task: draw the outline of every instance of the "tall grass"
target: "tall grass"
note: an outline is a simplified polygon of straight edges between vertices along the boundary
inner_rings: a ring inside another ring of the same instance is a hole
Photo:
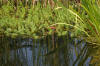
[[[96,44],[100,43],[99,39],[100,41],[100,9],[99,5],[98,5],[96,0],[82,0],[82,3],[80,4],[81,8],[81,12],[79,12],[75,10],[71,9],[73,10],[68,10],[75,15],[79,16],[78,17],[78,21],[79,20],[81,19],[80,23],[84,25],[80,26],[85,29],[83,30],[87,33],[88,33],[87,41],[92,42],[90,43],[94,42],[92,43],[98,43]]]

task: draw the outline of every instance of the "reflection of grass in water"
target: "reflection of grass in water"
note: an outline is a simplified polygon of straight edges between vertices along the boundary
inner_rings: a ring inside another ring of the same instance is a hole
[[[100,48],[98,49],[96,49],[95,55],[93,52],[93,56],[92,54],[93,58],[90,63],[91,64],[99,66],[100,64]]]
[[[7,66],[7,65],[14,66],[19,65],[17,66],[21,66],[26,63],[23,62],[27,60],[21,61],[19,56],[18,58],[18,51],[17,53],[18,49],[21,51],[23,51],[19,49],[22,48],[23,48],[27,47],[27,45],[23,46],[16,46],[17,44],[15,39],[12,39],[8,37],[4,37],[6,38],[0,38],[0,65]],[[25,58],[24,55],[22,55],[23,59]],[[20,55],[23,54],[22,52]],[[28,47],[30,47],[29,45]],[[12,45],[14,46],[11,46]],[[14,51],[15,52],[13,52],[13,51]],[[13,57],[12,55],[13,54]],[[6,61],[6,62],[5,63],[5,61]]]
[[[72,55],[70,55],[71,49],[73,51],[70,47],[70,49],[67,48],[67,44],[70,42],[74,44],[73,40],[69,40],[64,36],[62,39],[61,37],[59,38],[57,37],[55,38],[57,42],[55,42],[55,47],[53,47],[51,37],[46,38],[42,40],[44,42],[40,43],[40,40],[37,40],[35,43],[35,45],[34,44],[35,39],[32,44],[34,45],[30,48],[32,48],[32,52],[33,56],[32,54],[33,61],[32,62],[37,65],[40,65],[38,64],[42,58],[42,61],[40,62],[42,62],[44,66],[47,64],[51,64],[57,66],[58,66],[58,64],[64,63],[65,65],[69,65],[68,59],[71,60],[73,59]],[[20,42],[23,42],[23,40],[17,40],[19,39],[16,40],[12,39],[12,44],[14,44],[14,45],[12,45],[13,48],[16,43],[17,44],[20,46],[15,47],[15,49],[12,48],[12,50],[17,51],[15,50],[19,50],[21,52],[19,53],[15,52],[14,55],[15,59],[19,59],[20,60],[19,58],[20,58],[25,61],[21,62],[23,65],[25,64],[29,65],[25,62],[29,62],[27,60],[28,56],[27,58],[28,55],[27,48],[24,53],[23,50],[20,48],[26,48],[31,46],[27,46],[29,43],[28,39],[24,41],[27,42],[25,44],[27,45],[21,46]],[[9,39],[4,39],[6,40],[3,39],[4,42],[1,43],[6,44],[6,42],[9,43],[11,39],[7,40]],[[49,55],[43,56],[43,55],[47,53]],[[38,53],[36,56],[35,53]],[[38,47],[34,47],[36,45]],[[83,61],[82,59],[80,62],[80,64],[82,60]],[[10,63],[10,61],[7,61],[8,62]],[[14,61],[17,62],[17,61],[18,60]],[[37,62],[37,63],[34,62],[38,61]],[[61,43],[60,41],[61,39]],[[18,57],[19,55],[20,57]],[[9,58],[7,59],[9,60]],[[47,41],[48,40],[48,43]],[[9,44],[8,45],[9,47]]]

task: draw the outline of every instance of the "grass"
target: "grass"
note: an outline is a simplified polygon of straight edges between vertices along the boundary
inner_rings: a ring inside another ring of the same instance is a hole
[[[1,6],[0,9],[0,34],[3,35],[15,37],[21,36],[22,37],[30,37],[37,38],[52,34],[53,30],[50,28],[51,26],[56,27],[56,28],[55,32],[59,35],[58,36],[62,35],[66,35],[68,32],[68,31],[72,32],[71,35],[72,36],[78,36],[83,35],[83,38],[85,33],[88,37],[87,36],[87,41],[95,43],[95,42],[99,43],[100,35],[100,29],[99,24],[100,26],[99,20],[100,22],[99,16],[100,18],[100,11],[99,13],[100,8],[98,2],[97,4],[95,0],[92,1],[90,0],[89,1],[85,0],[82,0],[80,11],[80,12],[73,10],[66,8],[62,3],[58,2],[57,3],[53,10],[50,6],[50,4],[47,5],[47,7],[41,7],[41,4],[39,3],[37,3],[37,5],[33,7],[31,4],[30,7],[26,6],[22,6],[22,3],[20,3],[17,5],[17,9],[14,8],[16,8],[13,3],[9,2],[8,3]],[[95,41],[94,40],[95,38]]]
[[[53,10],[48,3],[47,7],[41,7],[41,4],[39,3],[37,3],[37,5],[33,7],[33,6],[28,7],[22,6],[22,4],[17,5],[17,9],[15,9],[15,7],[12,3],[8,2],[7,4],[1,6],[3,7],[0,7],[0,34],[3,35],[9,36],[13,38],[20,37],[18,36],[22,37],[26,37],[39,38],[43,37],[47,35],[51,35],[53,31],[54,30],[50,28],[50,24],[51,25],[58,23],[63,23],[70,24],[74,26],[74,24],[73,24],[75,20],[75,18],[74,20],[75,16],[69,12],[68,11],[66,7],[65,6],[64,7],[62,3],[58,2],[56,6],[55,6]],[[55,32],[59,35],[57,36],[63,35],[65,35],[69,32],[67,31],[71,28],[72,30],[75,29],[70,26],[70,28],[69,28],[68,24],[67,26],[63,24],[64,25],[57,25],[53,26],[56,27],[56,28]]]
[[[100,40],[99,42],[100,38],[100,26],[99,28],[100,24],[100,17],[99,19],[100,15],[100,8],[97,3],[96,0],[92,0],[94,1],[90,0],[86,1],[88,0],[82,0],[82,3],[80,4],[81,8],[80,12],[76,11],[77,10],[70,8],[73,10],[68,10],[75,15],[77,15],[78,16],[79,24],[81,24],[82,29],[83,27],[82,31],[83,29],[84,31],[87,35],[87,39],[86,39],[88,42],[95,43],[98,45],[100,45]],[[78,27],[79,29],[80,27],[81,26]]]

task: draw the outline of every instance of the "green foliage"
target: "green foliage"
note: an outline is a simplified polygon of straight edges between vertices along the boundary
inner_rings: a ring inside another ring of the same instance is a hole
[[[82,0],[82,5],[81,5],[85,10],[88,16],[87,21],[88,19],[87,24],[85,21],[85,25],[86,24],[88,29],[90,30],[91,34],[90,35],[91,37],[89,38],[93,37],[96,37],[97,41],[96,39],[97,43],[100,43],[99,38],[100,40],[100,7],[97,5],[96,0],[90,1],[92,0],[86,1],[88,0],[84,0],[83,2]],[[83,18],[84,18],[84,17],[83,16]],[[88,33],[89,33],[89,32],[88,31]],[[93,39],[94,39],[95,38],[93,38]]]
[[[100,36],[100,8],[97,3],[96,0],[82,0],[82,3],[80,4],[81,8],[80,7],[81,11],[80,9],[81,13],[75,10],[76,9],[72,10],[74,9],[70,10],[70,11],[72,14],[77,15],[79,23],[76,23],[82,25],[80,26],[76,26],[79,28],[83,31],[84,31],[87,36],[87,40],[86,41],[94,43],[95,42],[99,45],[100,41],[99,42]],[[94,41],[95,38],[97,40]]]
[[[50,5],[48,4],[46,8],[41,8],[41,7],[40,3],[37,3],[37,5],[33,7],[33,6],[28,7],[30,8],[22,6],[21,4],[16,7],[18,8],[15,8],[12,4],[8,3],[7,5],[3,5],[0,9],[0,33],[1,33],[7,36],[16,37],[22,36],[23,37],[29,37],[38,38],[43,37],[47,35],[51,35],[53,31],[54,32],[55,32],[59,35],[66,35],[68,30],[70,29],[69,26],[63,25],[65,24],[61,25],[53,25],[55,26],[52,26],[56,28],[55,31],[49,27],[52,27],[51,25],[58,23],[65,23],[72,24],[74,27],[74,24],[73,24],[75,16],[69,12],[68,11],[66,7],[65,7],[60,3],[58,3],[57,7],[56,5],[54,9],[51,9]],[[75,28],[71,28],[72,30]]]

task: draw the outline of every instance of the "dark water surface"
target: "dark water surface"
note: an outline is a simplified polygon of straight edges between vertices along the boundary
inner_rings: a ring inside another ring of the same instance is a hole
[[[89,63],[93,57],[89,56],[89,52],[90,52],[88,47],[86,43],[80,39],[80,40],[76,38],[70,39],[72,38],[68,39],[65,37],[56,38],[52,40],[51,36],[40,40],[36,40],[29,38],[24,39],[20,38],[15,39],[9,38],[0,38],[0,66],[90,66]]]

